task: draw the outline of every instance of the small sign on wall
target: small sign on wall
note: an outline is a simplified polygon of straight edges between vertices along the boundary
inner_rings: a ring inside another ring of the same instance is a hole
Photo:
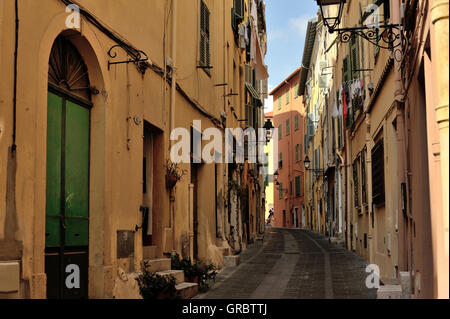
[[[117,258],[126,258],[133,257],[134,255],[134,243],[135,233],[134,231],[118,230],[117,233]]]

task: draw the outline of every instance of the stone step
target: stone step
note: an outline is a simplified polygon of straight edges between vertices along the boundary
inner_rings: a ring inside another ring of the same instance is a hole
[[[219,251],[221,251],[224,257],[225,256],[229,256],[231,252],[230,253],[230,248],[226,247],[218,247]]]
[[[156,246],[144,246],[143,249],[143,259],[146,260],[153,259],[157,259],[158,257],[158,247]]]
[[[377,299],[401,299],[403,298],[403,294],[401,285],[383,285],[385,286],[380,286],[380,287],[377,292]]]
[[[171,276],[175,277],[176,281],[176,284],[180,284],[184,282],[185,280],[184,275],[184,271],[182,270],[166,270],[162,271],[156,272],[157,275],[164,276]]]
[[[225,256],[224,259],[224,263],[225,267],[235,267],[239,265],[240,263],[240,256],[238,255],[234,255],[236,256]]]
[[[143,266],[145,262],[147,267],[146,269],[152,272],[157,272],[171,270],[171,259],[167,258],[162,258],[160,259],[154,259],[144,260],[143,262]]]
[[[195,297],[198,293],[198,284],[194,283],[191,283],[183,282],[181,283],[176,285],[176,289],[179,294],[181,299],[191,299]]]

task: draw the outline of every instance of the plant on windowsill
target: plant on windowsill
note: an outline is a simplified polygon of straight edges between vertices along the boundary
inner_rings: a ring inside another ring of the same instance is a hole
[[[183,176],[187,174],[187,171],[179,168],[179,164],[171,162],[170,160],[166,160],[166,162],[164,166],[166,169],[166,188],[169,189],[173,189],[177,183],[177,182],[181,181]]]
[[[162,276],[150,271],[146,262],[143,267],[142,272],[136,279],[138,283],[140,293],[143,299],[156,300],[170,299],[171,300],[178,299],[180,298],[179,294],[176,289],[176,278],[173,276],[167,276],[169,277]]]

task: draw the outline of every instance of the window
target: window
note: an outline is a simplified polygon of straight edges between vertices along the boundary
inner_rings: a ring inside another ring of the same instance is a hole
[[[338,147],[340,150],[343,146],[342,131],[342,119],[339,115],[339,117],[337,117],[337,126],[338,134],[337,132],[338,138]]]
[[[234,0],[234,5],[232,11],[232,26],[234,31],[237,32],[238,30],[239,25],[243,22],[244,16],[244,1],[242,0]]]
[[[282,107],[281,98],[280,96],[278,99],[278,110],[281,110]]]
[[[205,5],[204,1],[201,1],[200,16],[200,62],[201,66],[210,67],[210,12],[206,5]],[[209,69],[205,68],[204,70],[209,74]]]
[[[279,185],[279,199],[283,199],[283,183],[280,182]]]
[[[384,149],[383,140],[381,139],[373,148],[371,153],[372,159],[372,200],[375,205],[383,205],[385,202],[385,191],[384,168]]]
[[[294,127],[295,131],[299,130],[299,115],[297,115],[299,114],[295,115],[294,120]]]
[[[356,79],[360,77],[360,65],[359,46],[359,42],[357,36],[352,36],[351,38],[350,45],[350,49],[351,69],[351,77],[352,79]]]
[[[367,190],[366,179],[366,155],[367,151],[366,147],[365,147],[361,154],[361,177],[362,197],[362,204],[367,204],[367,193],[366,188]]]
[[[358,164],[359,158],[357,158],[353,163],[353,177],[354,195],[354,205],[355,207],[359,207],[359,186],[358,179],[359,181],[358,174]]]
[[[289,98],[289,92],[290,94],[289,89],[286,93],[286,104],[289,104],[290,101],[289,100],[290,96]]]
[[[281,170],[283,162],[282,157],[282,152],[280,152],[279,155],[279,167]]]
[[[295,147],[295,156],[296,162],[300,162],[302,157],[302,148],[301,144],[297,144]]]
[[[297,197],[301,196],[301,178],[300,176],[296,176],[295,179],[295,194]]]
[[[295,89],[294,93],[294,97],[295,99],[299,97],[298,90],[299,92],[299,84],[298,82],[295,86],[294,91]]]
[[[278,139],[281,140],[282,138],[282,125],[279,125],[278,130]]]
[[[288,120],[290,119],[286,120],[286,136],[290,135],[290,120]]]

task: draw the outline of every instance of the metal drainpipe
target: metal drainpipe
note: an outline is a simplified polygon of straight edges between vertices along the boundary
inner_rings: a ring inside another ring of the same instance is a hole
[[[436,115],[436,119],[438,123],[440,138],[440,151],[443,209],[442,216],[436,216],[444,226],[437,230],[441,242],[443,239],[444,251],[436,251],[437,275],[439,279],[437,282],[437,298],[449,298],[449,284],[448,280],[449,270],[449,170],[449,103],[449,46],[448,42],[449,26],[449,0],[433,0],[431,7],[431,16],[434,29],[436,47],[435,52],[437,68],[438,98],[438,104],[435,108]],[[442,245],[442,242],[436,244],[436,246]]]
[[[169,135],[175,127],[175,122],[176,100],[175,102],[176,94],[176,64],[177,42],[177,35],[176,31],[177,25],[177,0],[172,0],[172,25],[171,36],[172,44],[171,42],[172,64],[172,69],[171,92],[171,98],[170,113],[171,115]],[[169,202],[171,218],[172,238],[172,250],[175,250],[175,206],[174,199],[172,202],[172,196],[175,197],[175,186],[171,191]],[[173,141],[170,141],[170,147],[174,146],[173,145]]]
[[[19,27],[18,0],[15,0],[15,40],[14,63],[14,77],[13,100],[13,128],[12,139],[11,152],[15,154],[17,148],[16,143],[16,133],[17,111],[17,84],[18,70],[17,72],[18,66],[18,45]]]

